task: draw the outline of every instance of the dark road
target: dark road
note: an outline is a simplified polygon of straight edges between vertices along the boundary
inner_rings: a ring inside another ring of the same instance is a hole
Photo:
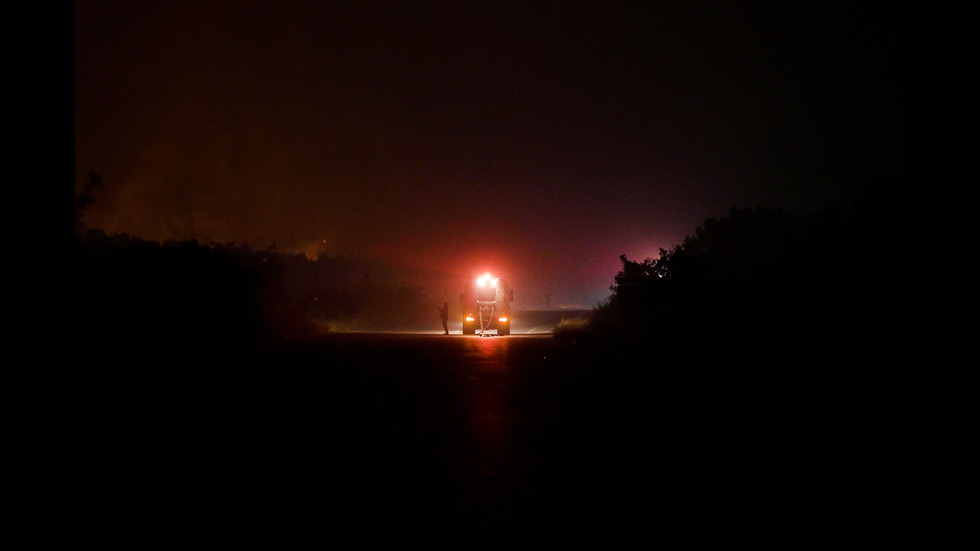
[[[410,533],[413,538],[478,547],[510,547],[515,537],[528,538],[539,529],[529,512],[540,506],[540,491],[532,476],[547,459],[539,448],[541,431],[553,420],[556,396],[547,387],[555,343],[547,336],[496,337],[408,335],[346,335],[330,335],[310,345],[318,350],[306,356],[320,359],[327,380],[339,375],[349,392],[349,408],[351,426],[360,428],[359,434],[351,435],[348,449],[354,457],[364,454],[353,468],[371,481],[355,490],[364,512],[360,520],[376,526],[373,535],[397,544]]]
[[[534,475],[550,461],[540,437],[557,415],[557,395],[548,389],[555,345],[549,335],[479,336],[362,333],[328,335],[247,358],[203,356],[188,364],[148,363],[138,373],[128,369],[110,382],[114,390],[102,399],[95,446],[107,452],[97,466],[109,483],[98,488],[107,501],[106,520],[110,535],[132,543],[152,541],[251,543],[442,543],[477,548],[497,548],[535,540],[543,526],[533,513],[547,499]]]
[[[842,439],[807,418],[806,408],[774,400],[764,387],[698,367],[619,370],[616,357],[585,359],[576,346],[545,336],[492,337],[362,333],[328,335],[256,352],[146,353],[140,362],[122,356],[118,365],[108,364],[92,388],[93,419],[85,418],[94,463],[91,492],[105,506],[96,508],[98,537],[135,546],[156,543],[274,547],[408,545],[460,549],[630,549],[652,544],[666,547],[778,548],[785,539],[824,527],[817,538],[835,539],[829,527],[839,513],[846,466],[822,447]]]

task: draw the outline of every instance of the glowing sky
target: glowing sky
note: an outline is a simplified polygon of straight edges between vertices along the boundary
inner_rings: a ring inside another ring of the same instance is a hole
[[[851,199],[868,176],[894,177],[902,171],[902,86],[901,13],[892,4],[832,3],[789,8],[786,2],[484,2],[477,2],[173,1],[83,1],[75,3],[75,193],[89,171],[100,173],[106,185],[84,217],[89,226],[153,239],[192,238],[316,253],[365,256],[452,273],[474,273],[489,268],[506,275],[529,307],[548,291],[553,304],[591,305],[606,296],[621,254],[642,259],[681,241],[707,217],[724,215],[730,207],[770,206],[802,211]]]

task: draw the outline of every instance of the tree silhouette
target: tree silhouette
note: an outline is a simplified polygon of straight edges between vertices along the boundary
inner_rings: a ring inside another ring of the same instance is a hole
[[[860,306],[860,297],[856,297],[851,283],[860,279],[861,262],[844,230],[850,227],[834,209],[815,214],[795,215],[776,208],[732,209],[726,217],[708,219],[679,245],[660,251],[660,256],[637,262],[621,255],[622,269],[615,275],[610,300],[595,312],[591,329],[615,340],[652,343],[661,338],[673,342],[681,338],[692,347],[707,341],[756,345],[766,334],[767,346],[799,341],[802,335],[827,339],[832,330],[842,328],[846,322],[824,323],[829,315],[833,319]]]
[[[82,220],[84,214],[88,207],[95,202],[94,193],[103,187],[103,182],[101,176],[92,170],[89,174],[80,194],[75,197],[75,233],[85,229],[85,226]]]

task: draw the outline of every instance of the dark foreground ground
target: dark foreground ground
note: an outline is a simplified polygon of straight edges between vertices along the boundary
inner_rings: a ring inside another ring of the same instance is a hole
[[[96,540],[138,548],[153,543],[293,548],[307,546],[347,549],[376,545],[463,549],[571,549],[697,548],[730,549],[837,547],[884,537],[890,515],[881,506],[889,487],[885,434],[877,416],[834,381],[788,379],[761,384],[743,369],[729,374],[664,365],[642,370],[621,370],[613,357],[598,371],[596,358],[547,336],[479,337],[475,336],[339,334],[243,354],[225,350],[193,353],[141,350],[95,365],[84,421],[85,454],[93,463],[87,482]]]

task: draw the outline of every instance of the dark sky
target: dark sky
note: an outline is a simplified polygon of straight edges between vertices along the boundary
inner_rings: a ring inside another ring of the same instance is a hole
[[[903,159],[903,68],[901,3],[827,2],[411,2],[75,0],[75,193],[89,171],[100,173],[106,185],[84,218],[90,226],[152,239],[193,238],[316,253],[357,255],[463,276],[488,267],[511,280],[521,306],[536,307],[550,291],[553,305],[592,305],[606,296],[622,254],[641,260],[682,241],[707,217],[725,215],[731,207],[770,206],[800,212],[847,203],[870,178],[900,178]]]

